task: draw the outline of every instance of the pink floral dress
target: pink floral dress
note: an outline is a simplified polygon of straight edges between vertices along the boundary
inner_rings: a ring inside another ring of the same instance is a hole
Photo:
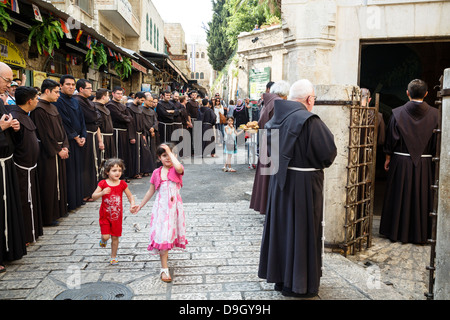
[[[148,251],[154,254],[159,254],[159,251],[170,250],[174,248],[185,249],[188,242],[186,239],[186,233],[185,218],[181,196],[179,192],[182,186],[182,176],[184,173],[184,167],[182,174],[178,174],[172,166],[168,173],[168,180],[161,180],[161,172],[162,166],[153,172],[150,182],[155,185],[155,197],[150,223],[150,227]]]

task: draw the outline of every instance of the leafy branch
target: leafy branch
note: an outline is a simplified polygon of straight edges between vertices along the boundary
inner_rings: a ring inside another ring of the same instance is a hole
[[[63,30],[59,21],[56,20],[51,17],[48,18],[44,17],[42,22],[40,22],[30,28],[30,33],[28,39],[28,43],[31,47],[32,40],[34,36],[39,54],[42,54],[43,50],[47,51],[51,56],[55,47],[58,48],[60,47],[59,40],[63,38],[64,34]]]
[[[12,24],[12,20],[9,14],[5,11],[6,6],[7,5],[2,2],[0,2],[0,21],[3,27],[3,30],[6,32],[8,28],[8,26]]]
[[[122,80],[127,78],[131,75],[132,71],[132,66],[131,59],[127,57],[123,57],[122,59],[123,61],[122,62],[118,61],[115,62],[115,70],[118,74]]]
[[[95,63],[99,69],[102,65],[106,65],[108,64],[106,51],[104,49],[103,45],[95,45],[93,44],[91,48],[87,52],[86,57],[85,55],[85,60],[89,65],[91,68],[95,61]]]

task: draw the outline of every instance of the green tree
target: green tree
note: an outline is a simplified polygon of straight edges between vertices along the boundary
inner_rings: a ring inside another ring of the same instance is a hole
[[[229,43],[226,32],[227,28],[227,19],[230,15],[230,13],[225,5],[226,5],[226,0],[212,0],[213,8],[213,14],[212,21],[208,23],[207,35],[208,49],[208,55],[209,61],[215,71],[220,71],[224,67],[227,61],[233,52],[233,48]]]

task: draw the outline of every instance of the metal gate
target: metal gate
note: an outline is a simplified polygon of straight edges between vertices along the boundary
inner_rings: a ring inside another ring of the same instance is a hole
[[[361,103],[361,90],[355,86],[352,93],[352,100],[350,106],[349,144],[348,148],[349,154],[348,158],[347,175],[345,215],[345,241],[342,246],[344,251],[344,255],[353,254],[363,249],[363,247],[370,248],[372,239],[372,227],[374,196],[375,178],[376,150],[378,131],[378,122],[379,94],[376,95],[376,100],[375,107],[369,107],[367,103]]]
[[[442,115],[442,97],[450,95],[450,91],[443,88],[443,76],[440,77],[440,85],[434,87],[438,89],[437,96],[438,98],[435,104],[439,109],[439,123],[438,128],[433,131],[436,135],[436,155],[432,159],[435,164],[435,170],[434,183],[431,187],[433,194],[433,206],[432,210],[429,214],[431,219],[431,238],[427,240],[431,244],[430,253],[430,264],[426,268],[429,272],[429,277],[428,292],[425,292],[425,296],[430,300],[434,299],[434,277],[435,269],[436,247],[436,239],[437,219],[439,188],[439,168],[441,139]]]

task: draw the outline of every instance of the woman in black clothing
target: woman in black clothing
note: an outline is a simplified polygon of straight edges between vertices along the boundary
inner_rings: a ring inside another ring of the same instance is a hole
[[[235,124],[236,128],[240,128],[238,127],[243,124],[247,124],[249,121],[249,112],[247,106],[243,103],[242,99],[238,99],[237,104],[233,112],[233,116],[235,120]]]

